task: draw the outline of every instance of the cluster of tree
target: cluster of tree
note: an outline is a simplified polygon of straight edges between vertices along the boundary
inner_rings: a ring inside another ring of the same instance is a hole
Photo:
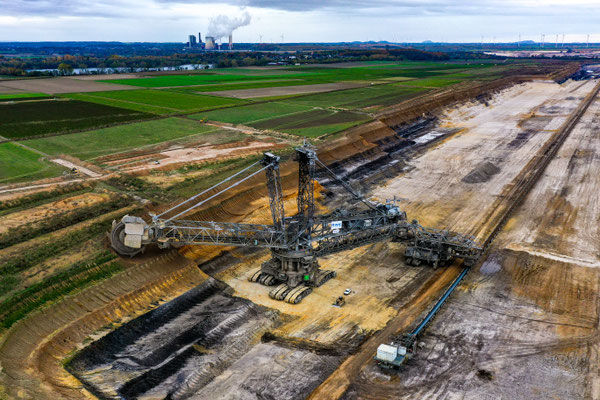
[[[441,52],[432,52],[410,48],[356,49],[350,48],[313,51],[280,52],[258,51],[240,51],[230,52],[226,51],[188,52],[165,55],[138,55],[126,56],[115,54],[103,57],[92,55],[69,55],[71,54],[31,57],[4,57],[0,56],[0,75],[27,76],[52,75],[69,75],[76,69],[92,69],[98,73],[113,70],[124,72],[144,71],[168,67],[175,69],[186,64],[199,65],[211,65],[218,68],[260,65],[265,65],[269,63],[289,64],[298,63],[314,63],[351,61],[386,60],[401,60],[440,61],[449,59],[448,54]]]
[[[71,74],[76,69],[86,70],[92,69],[99,73],[109,70],[117,70],[121,72],[144,71],[168,67],[175,69],[185,64],[202,65],[211,65],[219,67],[266,65],[271,59],[263,53],[249,52],[204,52],[202,53],[190,53],[174,54],[166,56],[131,56],[111,55],[107,57],[100,57],[89,55],[70,55],[38,57],[0,57],[0,75],[31,76],[56,75],[56,71],[61,75]],[[51,70],[49,71],[33,71],[35,70]]]

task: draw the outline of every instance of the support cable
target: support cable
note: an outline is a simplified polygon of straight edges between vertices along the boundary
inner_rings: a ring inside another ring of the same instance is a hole
[[[166,214],[195,199],[221,185],[222,184],[227,182],[245,172],[260,163],[260,161],[254,163],[233,175],[218,183],[200,193],[193,196],[184,201],[165,211],[155,217],[158,218]]]
[[[164,221],[166,223],[171,221],[182,215],[183,215],[207,202],[232,188],[237,186],[247,180],[251,178],[270,167],[274,164],[269,164],[244,178],[204,200],[194,205],[174,216]]]
[[[375,207],[371,202],[367,200],[362,196],[352,189],[352,187],[345,182],[337,175],[322,162],[317,158],[315,158],[318,164],[326,170],[330,174],[350,193],[359,200],[365,204],[370,208],[378,211],[383,214],[383,212]]]

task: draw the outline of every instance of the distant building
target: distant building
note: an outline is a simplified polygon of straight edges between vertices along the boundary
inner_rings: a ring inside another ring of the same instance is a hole
[[[200,47],[202,43],[202,38],[201,33],[200,31],[198,34],[198,43]]]
[[[215,48],[215,41],[214,37],[210,36],[206,36],[205,39],[205,50],[214,50]]]
[[[229,37],[229,43],[228,48],[229,50],[233,50],[233,45],[232,34],[230,34]]]
[[[189,47],[191,48],[198,47],[197,41],[196,40],[196,36],[194,35],[189,35]]]

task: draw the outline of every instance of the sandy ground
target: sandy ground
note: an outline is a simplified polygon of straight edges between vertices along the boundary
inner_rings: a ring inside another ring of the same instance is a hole
[[[0,81],[0,94],[8,94],[21,93],[25,93],[26,91],[21,90],[12,88],[10,87],[3,86],[3,83],[7,81]]]
[[[406,291],[430,274],[429,270],[404,266],[401,246],[393,243],[384,243],[364,247],[320,259],[322,269],[337,271],[338,276],[315,290],[299,304],[293,305],[271,299],[268,294],[272,288],[256,284],[248,281],[248,276],[271,256],[267,251],[262,258],[245,262],[220,274],[218,278],[224,281],[235,290],[235,295],[250,299],[255,303],[278,310],[286,315],[293,317],[293,320],[274,331],[277,335],[307,340],[325,345],[332,345],[340,340],[346,341],[359,338],[364,335],[383,328],[396,312],[389,304],[401,291]],[[336,297],[341,296],[346,287],[352,289],[353,293],[346,297],[346,305],[340,308],[332,306]]]
[[[86,75],[82,75],[72,76],[68,78],[77,80],[86,81],[110,80],[113,79],[135,79],[144,77],[144,74],[135,74],[128,73],[124,74],[108,74]]]
[[[63,159],[58,158],[56,159],[51,159],[50,161],[68,168],[71,169],[76,169],[86,175],[92,177],[96,178],[102,176],[102,175],[82,166],[78,165],[74,163]]]
[[[464,234],[477,234],[480,225],[487,217],[488,208],[522,169],[534,153],[566,119],[593,87],[593,82],[568,82],[562,85],[548,82],[534,82],[516,86],[506,90],[489,102],[489,107],[481,103],[463,106],[449,112],[441,120],[441,127],[460,129],[460,133],[442,142],[433,150],[410,162],[414,169],[405,175],[390,181],[383,187],[374,190],[374,195],[380,199],[396,197],[407,200],[402,203],[410,218],[417,218],[423,225],[454,230]],[[471,183],[463,181],[468,175],[486,170],[485,165],[488,161],[501,171],[485,177],[486,181]]]
[[[549,165],[542,180],[538,183],[529,195],[526,202],[509,223],[510,230],[505,246],[511,250],[531,252],[546,258],[596,268],[600,267],[600,204],[598,200],[598,190],[600,186],[600,100],[597,99],[590,107],[559,151],[558,155]]]
[[[186,164],[204,161],[225,159],[230,156],[237,155],[241,153],[250,154],[273,149],[275,143],[269,142],[250,141],[236,146],[212,145],[208,145],[191,148],[183,148],[165,151],[145,156],[142,160],[131,166],[127,166],[127,160],[118,160],[118,162],[123,164],[118,167],[120,171],[126,171],[149,170],[159,168],[173,164]]]
[[[113,84],[84,80],[76,79],[68,77],[53,77],[53,78],[18,80],[4,81],[0,82],[0,86],[9,89],[52,94],[64,93],[83,92],[109,91],[114,90],[125,90],[140,89],[137,87],[117,84]]]
[[[218,96],[246,99],[264,97],[279,96],[299,94],[310,93],[318,93],[336,90],[348,89],[362,87],[366,86],[366,84],[347,82],[343,82],[339,83],[333,83],[298,86],[287,86],[267,88],[219,91],[213,92],[203,92],[200,94],[206,94]]]
[[[524,399],[538,398],[600,399],[600,342],[599,337],[600,285],[597,194],[600,189],[598,151],[600,101],[596,100],[582,117],[525,201],[495,242],[494,250],[480,268],[472,272],[422,338],[424,349],[398,374],[384,374],[372,365],[366,368],[342,399],[481,398]]]
[[[0,217],[0,234],[6,233],[9,229],[17,227],[27,223],[34,223],[52,218],[60,214],[71,211],[77,208],[86,207],[108,200],[111,197],[107,194],[93,193],[85,193],[80,195],[69,197],[56,201],[36,207],[13,213],[8,214]]]

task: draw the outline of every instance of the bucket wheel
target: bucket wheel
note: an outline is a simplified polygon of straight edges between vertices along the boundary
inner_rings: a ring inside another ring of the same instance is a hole
[[[110,238],[111,246],[119,255],[133,257],[138,254],[143,253],[145,249],[145,245],[140,248],[134,248],[124,245],[125,235],[125,225],[123,222],[119,222],[113,221],[112,230],[109,237]]]

